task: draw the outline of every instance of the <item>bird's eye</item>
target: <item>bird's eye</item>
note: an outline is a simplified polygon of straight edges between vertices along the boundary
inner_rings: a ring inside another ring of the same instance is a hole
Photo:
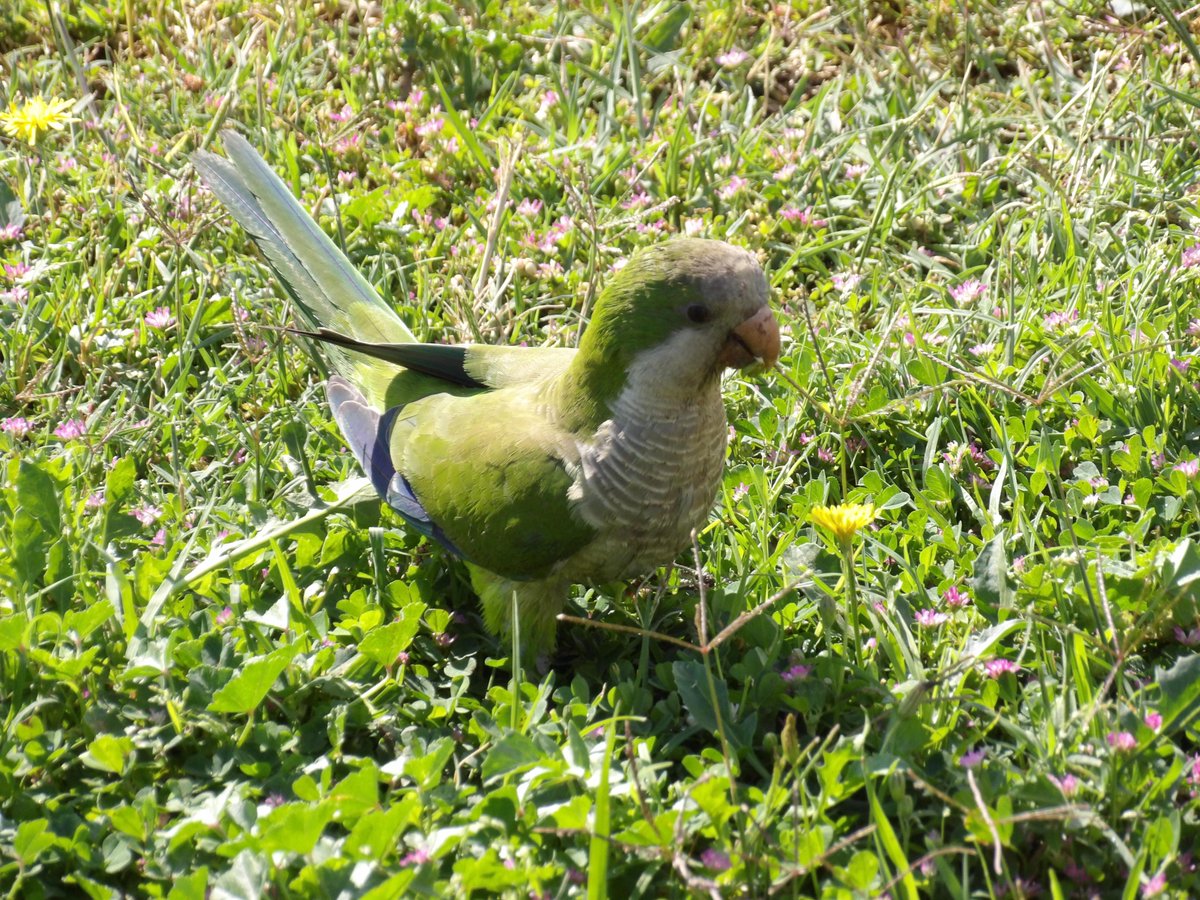
[[[697,324],[703,324],[709,322],[712,316],[710,309],[706,306],[702,304],[691,304],[686,307],[685,313],[690,322]]]

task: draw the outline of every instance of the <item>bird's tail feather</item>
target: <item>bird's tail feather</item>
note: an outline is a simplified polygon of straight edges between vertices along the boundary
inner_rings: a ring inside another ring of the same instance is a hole
[[[367,342],[403,343],[416,340],[409,329],[321,229],[251,145],[237,133],[226,131],[221,135],[228,159],[200,150],[191,157],[203,180],[255,241],[310,329],[331,328]],[[329,352],[335,368],[362,389],[372,403],[381,403],[398,371],[396,367],[338,347]]]

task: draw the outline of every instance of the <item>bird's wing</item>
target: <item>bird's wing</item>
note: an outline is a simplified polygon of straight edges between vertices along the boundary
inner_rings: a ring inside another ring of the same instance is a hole
[[[497,389],[465,398],[441,395],[421,399],[402,410],[391,425],[390,443],[392,460],[417,499],[448,540],[471,562],[513,580],[542,578],[593,540],[596,532],[577,515],[571,497],[579,451],[573,437],[555,428],[546,417],[545,406],[535,386]]]
[[[510,391],[497,391],[468,398],[432,397],[414,404],[399,415],[392,428],[393,460],[432,520],[469,561],[509,579],[541,579],[592,541],[596,531],[579,517],[570,496],[576,480],[572,458],[578,454],[573,442],[548,428],[535,410],[509,403]]]
[[[461,397],[441,393],[380,415],[347,380],[334,376],[326,388],[334,415],[351,449],[381,495],[413,527],[474,564],[516,581],[540,578],[588,544],[596,533],[575,514],[569,495],[576,478],[572,472],[577,451],[571,438],[550,428],[525,390],[502,390]]]

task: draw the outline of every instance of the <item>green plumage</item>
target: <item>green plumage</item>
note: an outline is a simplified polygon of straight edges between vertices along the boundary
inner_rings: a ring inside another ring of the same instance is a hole
[[[303,320],[306,336],[323,345],[338,376],[329,381],[330,406],[349,444],[382,495],[407,521],[466,560],[490,630],[507,632],[516,603],[524,648],[530,653],[553,647],[556,619],[572,582],[624,579],[670,561],[706,516],[721,474],[726,426],[719,391],[720,370],[748,359],[742,324],[764,318],[767,285],[756,262],[747,253],[714,241],[672,241],[637,253],[602,293],[579,350],[423,345],[345,258],[247,142],[226,132],[227,160],[201,151],[192,158],[205,181],[259,246]]]
[[[453,545],[460,548],[472,563],[509,579],[532,580],[547,577],[555,565],[570,556],[594,536],[595,531],[572,514],[567,496],[574,479],[564,464],[579,456],[569,435],[548,426],[533,402],[538,392],[525,385],[494,390],[471,398],[469,404],[449,395],[435,395],[410,404],[398,415],[391,434],[392,459]]]

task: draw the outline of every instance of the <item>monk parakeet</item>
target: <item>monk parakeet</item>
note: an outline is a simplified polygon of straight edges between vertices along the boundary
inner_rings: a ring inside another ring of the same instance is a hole
[[[227,158],[199,151],[192,158],[202,178],[258,245],[313,337],[324,345],[335,373],[327,382],[327,398],[346,441],[379,493],[413,527],[465,561],[492,633],[508,632],[515,602],[522,645],[531,653],[553,648],[557,617],[573,583],[605,583],[627,579],[673,561],[711,510],[722,472],[728,432],[720,385],[723,370],[776,362],[781,341],[763,272],[752,254],[719,241],[675,239],[638,251],[602,291],[577,350],[422,344],[328,238],[253,148],[234,132],[222,135]]]

